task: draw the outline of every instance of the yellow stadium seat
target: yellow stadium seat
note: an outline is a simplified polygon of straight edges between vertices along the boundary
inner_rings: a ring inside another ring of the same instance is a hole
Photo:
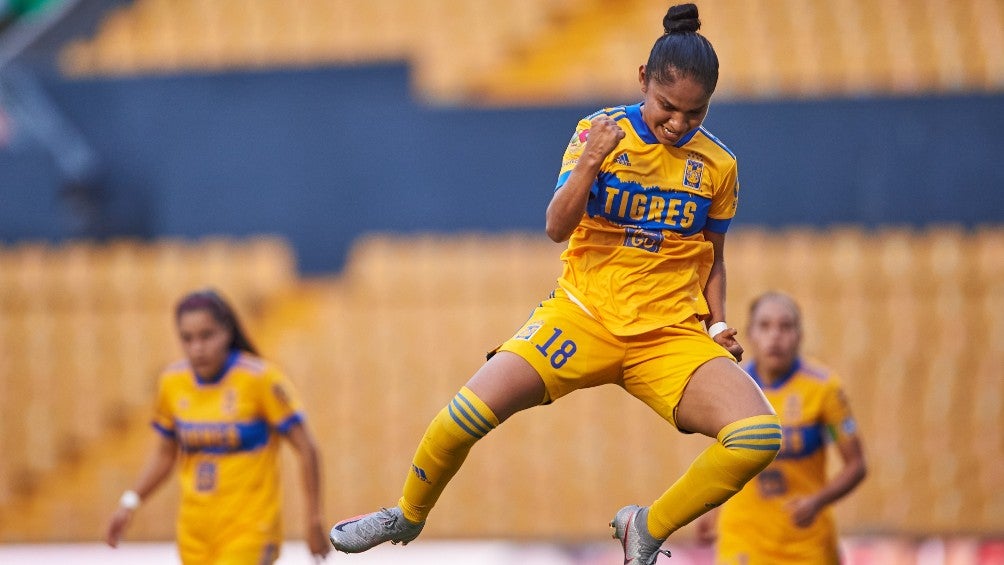
[[[12,530],[4,519],[4,540],[43,538],[56,527],[69,539],[90,539],[94,532],[64,519],[68,515],[104,520],[91,507],[111,504],[141,466],[151,435],[146,425],[157,371],[179,355],[171,311],[182,292],[211,283],[232,298],[264,353],[285,369],[303,396],[312,429],[322,438],[326,477],[369,477],[350,490],[333,480],[325,488],[326,506],[356,513],[393,502],[415,444],[429,420],[483,362],[485,352],[511,335],[556,281],[561,247],[535,235],[473,235],[420,237],[405,251],[393,235],[370,235],[352,248],[344,274],[308,280],[297,277],[294,252],[280,238],[132,241],[90,244],[0,246],[0,450],[0,513],[25,515]],[[805,309],[806,350],[840,372],[858,420],[870,464],[869,479],[840,510],[842,530],[852,534],[890,528],[918,535],[957,527],[970,532],[991,532],[1004,500],[998,495],[1004,444],[987,432],[1004,426],[1003,347],[992,337],[1004,331],[1004,231],[996,228],[867,231],[843,226],[829,231],[737,229],[729,250],[729,320],[743,329],[749,300],[769,288],[790,291]],[[550,539],[582,539],[610,517],[609,499],[643,500],[657,495],[707,441],[680,435],[615,386],[571,396],[510,421],[484,441],[444,498],[430,537],[516,536],[545,535]],[[138,521],[135,532],[155,539],[172,537],[171,521]],[[617,454],[642,450],[651,455],[652,467],[625,464]],[[469,500],[477,498],[479,510],[499,517],[490,524],[473,520]],[[160,494],[155,508],[172,513],[174,498]],[[549,519],[545,531],[527,525],[542,515]],[[485,492],[484,480],[510,486]],[[609,430],[625,428],[643,432],[613,436]],[[607,497],[586,495],[602,483]],[[290,519],[291,533],[299,536],[300,520]],[[557,428],[562,441],[544,440]],[[374,461],[401,461],[401,467]]]
[[[600,1],[539,0],[460,2],[448,0],[365,0],[280,2],[276,0],[175,0],[141,0],[109,11],[94,38],[69,43],[59,57],[64,70],[72,75],[165,72],[408,60],[415,65],[420,95],[447,102],[553,103],[571,99],[622,98],[636,95],[637,87],[630,69],[643,62],[659,30],[666,7],[641,0],[626,0],[617,5],[616,26],[611,26],[611,5]],[[815,97],[835,94],[994,91],[1004,85],[1004,33],[1004,9],[999,0],[944,0],[859,2],[855,0],[752,0],[738,4],[727,0],[709,0],[700,4],[704,32],[715,45],[725,71],[718,92],[722,98]]]

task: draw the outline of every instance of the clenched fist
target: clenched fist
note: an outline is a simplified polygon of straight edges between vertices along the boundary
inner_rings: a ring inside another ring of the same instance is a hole
[[[608,116],[604,115],[600,115],[592,120],[586,141],[585,152],[591,153],[602,160],[613,151],[621,140],[625,137],[625,132],[617,125],[615,121]]]

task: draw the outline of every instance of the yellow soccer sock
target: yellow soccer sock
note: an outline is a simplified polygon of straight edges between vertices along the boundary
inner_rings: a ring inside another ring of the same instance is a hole
[[[498,420],[491,409],[467,387],[463,387],[449,404],[439,412],[429,425],[414,457],[411,469],[407,476],[399,504],[405,518],[414,523],[423,523],[449,481],[460,468],[473,445],[498,425]]]
[[[721,504],[741,489],[745,483],[755,476],[772,462],[780,448],[781,440],[781,425],[776,415],[763,415],[743,419],[725,426],[717,436],[718,442],[709,447],[697,457],[685,474],[652,504],[648,516],[648,528],[651,535],[657,539],[663,539],[709,510]]]

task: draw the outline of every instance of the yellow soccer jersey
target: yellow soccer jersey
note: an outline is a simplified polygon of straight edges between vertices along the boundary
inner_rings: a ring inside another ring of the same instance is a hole
[[[774,462],[752,480],[723,506],[719,518],[718,565],[797,564],[838,564],[837,537],[831,512],[827,509],[820,513],[812,525],[806,528],[799,528],[792,523],[785,504],[795,498],[813,494],[826,484],[826,450],[828,443],[856,433],[856,426],[837,376],[827,369],[813,362],[799,359],[790,373],[772,385],[764,385],[752,363],[745,368],[761,387],[780,418],[783,429],[782,448]]]
[[[233,352],[220,373],[213,379],[203,379],[194,373],[187,362],[180,362],[168,368],[160,378],[153,425],[159,432],[177,441],[180,449],[180,476],[182,499],[179,521],[179,543],[184,550],[186,542],[214,545],[206,536],[245,536],[263,542],[281,542],[279,469],[277,464],[278,436],[303,420],[299,402],[287,378],[272,365],[247,353]],[[186,536],[198,538],[186,541]]]
[[[688,132],[673,148],[660,143],[642,119],[640,104],[605,109],[580,121],[564,155],[556,190],[562,187],[582,154],[593,118],[603,114],[612,118],[625,132],[625,137],[603,163],[591,189],[586,211],[562,256],[564,267],[558,284],[583,305],[614,335],[635,335],[680,322],[695,314],[702,317],[710,313],[702,292],[713,262],[713,246],[704,239],[702,229],[725,234],[736,210],[738,188],[736,156],[702,126]]]

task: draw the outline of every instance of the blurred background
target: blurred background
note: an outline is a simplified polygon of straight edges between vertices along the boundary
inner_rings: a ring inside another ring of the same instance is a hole
[[[543,218],[566,143],[578,119],[604,106],[640,101],[637,78],[670,3],[633,0],[0,0],[0,561],[64,562],[56,544],[94,543],[154,442],[149,422],[158,371],[180,355],[171,320],[173,304],[184,292],[211,284],[234,302],[264,354],[284,368],[298,387],[323,454],[326,510],[332,521],[395,503],[412,452],[428,421],[555,284],[561,249],[543,234]],[[836,510],[849,564],[1004,564],[1004,216],[1004,0],[700,0],[703,32],[718,50],[722,75],[706,125],[739,156],[740,209],[728,239],[729,320],[742,330],[750,298],[770,288],[793,293],[805,311],[805,351],[841,373],[861,428],[871,474]],[[577,394],[513,420],[481,442],[444,496],[420,542],[390,554],[394,563],[617,563],[621,552],[606,524],[621,505],[655,499],[708,442],[679,434],[623,391],[609,387]],[[170,563],[178,495],[175,481],[145,504],[129,532],[136,555],[91,547],[95,559]],[[287,538],[301,539],[303,504],[291,449],[284,451]],[[709,563],[689,528],[677,536],[673,563]],[[481,543],[479,552],[444,558],[461,543]],[[285,562],[308,562],[294,545]]]

